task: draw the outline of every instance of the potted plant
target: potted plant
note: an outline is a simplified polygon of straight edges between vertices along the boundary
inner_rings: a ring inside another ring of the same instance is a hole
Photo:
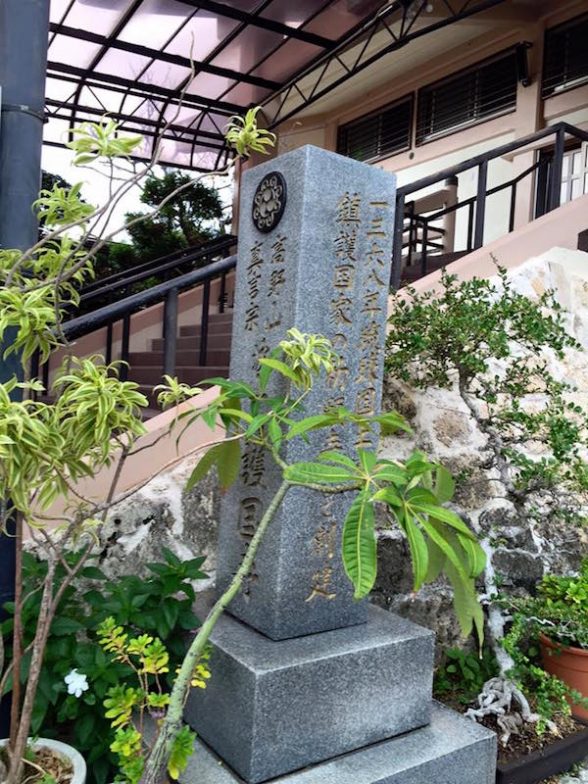
[[[539,712],[547,722],[556,711],[570,712],[579,719],[588,720],[588,558],[582,564],[580,572],[575,576],[546,575],[539,584],[535,596],[503,599],[502,603],[512,612],[512,625],[504,640],[504,647],[514,660],[514,673],[519,681],[533,683]],[[537,660],[539,652],[541,667]]]
[[[576,576],[568,577],[549,575],[543,578],[532,611],[532,623],[541,627],[539,638],[543,665],[546,671],[559,679],[569,687],[571,695],[578,692],[583,698],[583,702],[578,702],[570,695],[572,714],[577,718],[588,722],[588,558],[583,563],[580,573]]]

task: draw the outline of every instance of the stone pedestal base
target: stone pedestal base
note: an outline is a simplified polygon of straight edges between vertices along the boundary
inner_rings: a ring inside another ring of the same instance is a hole
[[[210,664],[213,675],[206,690],[193,689],[184,718],[228,765],[250,784],[257,784],[426,725],[430,720],[433,661],[433,632],[378,608],[370,607],[368,623],[284,641],[273,641],[227,615],[221,618],[211,638],[215,649]]]
[[[270,784],[495,784],[496,734],[434,702],[431,723],[427,726],[397,737],[273,780]],[[187,769],[180,780],[182,784],[244,784],[242,779],[229,769],[209,748],[199,741]]]

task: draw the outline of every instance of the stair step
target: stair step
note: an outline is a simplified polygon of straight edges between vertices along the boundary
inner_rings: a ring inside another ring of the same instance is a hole
[[[142,367],[147,367],[160,369],[163,368],[164,358],[164,351],[147,351],[145,352],[132,352],[129,356],[129,363],[133,368]],[[176,352],[176,366],[183,367],[196,366],[199,362],[199,347],[193,344],[190,350],[181,350]],[[230,359],[230,349],[213,349],[209,348],[207,354],[207,363],[216,366],[224,366],[228,367]]]
[[[189,384],[197,384],[205,379],[213,377],[221,377],[228,378],[228,366],[223,366],[211,365],[209,366],[199,366],[177,367],[175,374],[180,381]],[[161,367],[140,367],[134,368],[131,366],[129,373],[129,379],[141,385],[153,386],[162,383],[163,380]]]
[[[223,323],[209,323],[208,328],[208,335],[223,334],[231,334],[232,326],[232,322]],[[180,326],[179,331],[179,335],[183,337],[192,336],[199,336],[201,333],[201,324],[196,325],[190,325]]]
[[[209,334],[207,342],[207,346],[209,350],[223,350],[230,351],[231,342],[232,336],[230,332],[216,334]],[[200,344],[199,336],[185,336],[177,338],[176,351],[185,351],[197,352]],[[163,352],[164,348],[164,339],[163,338],[153,339],[151,347],[154,352]]]

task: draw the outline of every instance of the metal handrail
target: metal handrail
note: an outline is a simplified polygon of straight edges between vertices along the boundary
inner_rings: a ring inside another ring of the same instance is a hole
[[[205,245],[197,248],[183,249],[172,254],[152,260],[136,266],[128,270],[123,270],[100,280],[91,283],[82,290],[81,301],[85,302],[100,296],[110,293],[120,287],[125,287],[144,280],[155,275],[159,275],[181,265],[187,264],[230,249],[235,245],[237,238],[233,234],[220,238],[216,238]]]
[[[456,175],[494,159],[511,153],[521,148],[562,131],[588,142],[588,132],[565,122],[560,122],[534,133],[495,148],[485,153],[482,153],[463,162],[447,168],[397,189],[397,195],[406,195],[414,192]]]
[[[540,167],[541,163],[537,162],[509,181],[488,190],[488,166],[491,161],[527,147],[547,137],[555,136],[555,149],[549,172],[549,199],[546,212],[560,207],[560,188],[562,173],[562,162],[565,149],[566,135],[588,142],[588,132],[565,122],[560,122],[535,133],[505,144],[399,188],[396,195],[393,259],[391,278],[391,287],[397,290],[401,281],[404,241],[406,231],[405,218],[409,219],[408,232],[412,232],[411,225],[419,221],[423,227],[423,251],[421,261],[421,275],[427,274],[427,258],[426,237],[429,221],[443,217],[465,206],[469,210],[467,252],[483,247],[484,236],[486,199],[491,195],[506,188],[512,188],[509,221],[509,233],[514,227],[514,213],[517,185],[524,178]],[[428,216],[405,213],[413,207],[414,201],[407,200],[407,196],[474,168],[478,169],[477,195],[456,204],[451,205]]]
[[[62,330],[65,337],[72,339],[100,328],[163,300],[173,290],[179,292],[218,277],[236,268],[237,256],[234,255],[211,264],[205,268],[193,271],[129,296],[116,302],[109,304],[89,313],[70,320],[63,324]]]
[[[208,327],[210,312],[210,290],[212,281],[220,279],[219,313],[223,313],[226,297],[226,276],[236,268],[237,256],[233,255],[212,263],[203,268],[189,272],[67,321],[62,326],[62,333],[69,341],[104,327],[107,327],[105,358],[106,363],[112,362],[113,336],[114,323],[122,322],[122,339],[119,359],[123,361],[119,373],[122,380],[128,378],[128,363],[130,350],[131,322],[132,315],[152,305],[164,303],[162,336],[164,340],[164,354],[162,374],[174,375],[176,368],[176,352],[178,325],[178,299],[180,292],[202,285],[202,307],[200,319],[200,338],[198,352],[194,354],[201,366],[207,365],[208,343]],[[44,387],[48,390],[50,366],[48,359],[41,368]],[[39,365],[38,353],[33,362]]]

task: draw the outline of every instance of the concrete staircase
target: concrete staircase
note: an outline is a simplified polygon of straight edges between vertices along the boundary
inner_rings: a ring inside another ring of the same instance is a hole
[[[180,381],[188,384],[195,385],[207,378],[219,376],[228,378],[231,344],[232,312],[209,315],[207,347],[207,365],[200,365],[201,326],[180,326],[176,346],[176,375]],[[139,384],[142,390],[151,400],[153,387],[162,382],[164,355],[164,338],[151,339],[150,350],[129,353],[129,379]]]

